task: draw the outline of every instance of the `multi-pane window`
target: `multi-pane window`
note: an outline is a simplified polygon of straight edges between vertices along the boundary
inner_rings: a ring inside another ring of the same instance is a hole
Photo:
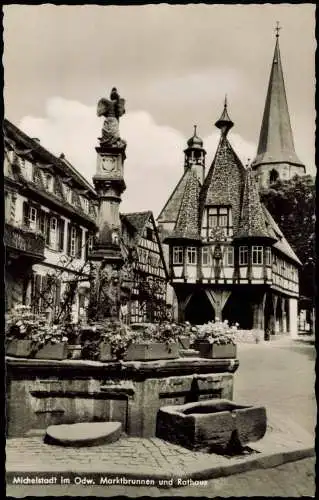
[[[173,264],[183,264],[183,247],[173,247]]]
[[[196,257],[197,253],[197,249],[194,247],[188,247],[187,250],[187,263],[190,264],[196,264],[197,260]]]
[[[234,248],[230,246],[227,246],[225,250],[225,265],[228,266],[233,266],[234,264]]]
[[[240,246],[239,249],[239,264],[242,265],[248,265],[248,247],[246,246]]]
[[[208,235],[211,229],[218,227],[223,229],[225,236],[229,235],[232,224],[231,217],[231,209],[228,207],[209,207],[207,216],[208,216],[207,222],[208,224]]]
[[[271,264],[271,251],[270,247],[266,247],[265,254],[265,262],[266,266],[270,266]]]
[[[37,209],[33,207],[30,207],[29,218],[29,227],[34,230],[36,230],[37,220]]]
[[[52,249],[57,249],[57,243],[58,239],[57,234],[58,236],[58,230],[57,219],[56,217],[52,217],[50,220],[50,245]]]
[[[207,266],[210,265],[210,251],[209,247],[206,246],[202,248],[202,264],[203,266]]]
[[[260,265],[263,264],[263,247],[261,246],[253,246],[252,249],[252,263],[256,265]]]
[[[72,227],[71,230],[70,247],[70,254],[71,256],[75,256],[76,255],[77,233],[76,228]]]

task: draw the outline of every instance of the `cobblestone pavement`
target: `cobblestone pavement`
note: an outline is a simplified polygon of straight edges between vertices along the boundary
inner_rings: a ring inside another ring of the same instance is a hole
[[[258,345],[238,345],[238,352],[240,367],[235,376],[234,401],[266,405],[267,413],[278,412],[282,415],[281,426],[285,425],[288,416],[307,431],[313,434],[315,418],[314,368],[315,350],[311,345],[297,345],[289,339]],[[39,437],[20,439],[8,439],[6,452],[7,470],[23,470],[27,467],[35,472],[53,470],[79,470],[105,473],[110,470],[123,469],[124,463],[127,474],[141,470],[147,474],[148,470],[155,469],[172,473],[182,472],[193,463],[205,463],[209,457],[203,453],[193,453],[181,447],[156,439],[128,438],[109,445],[82,449],[63,448],[45,445]],[[206,487],[189,487],[161,490],[156,487],[129,487],[100,486],[88,487],[69,485],[66,492],[63,486],[9,486],[6,494],[19,497],[54,495],[100,496],[109,497],[117,495],[140,496],[204,496],[213,498],[215,496],[314,496],[314,459],[310,458],[279,466],[273,469],[253,470],[237,475],[209,480]],[[227,462],[227,458],[215,456],[218,463],[222,465]],[[209,458],[210,466],[215,459],[210,454]]]

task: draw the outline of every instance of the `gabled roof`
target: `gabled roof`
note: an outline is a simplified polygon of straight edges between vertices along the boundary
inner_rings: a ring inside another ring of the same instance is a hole
[[[157,220],[158,223],[171,222],[176,222],[177,218],[180,208],[187,180],[189,173],[189,169],[186,169],[183,174],[175,188],[158,217]]]
[[[193,169],[189,169],[187,179],[176,222],[175,227],[172,233],[168,238],[171,239],[179,239],[181,238],[191,240],[200,241],[199,214],[199,201],[200,185],[196,173]]]
[[[260,200],[256,181],[253,175],[250,166],[246,170],[246,176],[243,195],[241,212],[239,225],[237,235],[236,233],[235,238],[245,238],[249,237],[260,238],[271,238],[266,227],[265,215]]]
[[[134,229],[135,231],[135,238],[138,243],[138,239],[139,240],[143,233],[143,231],[147,223],[152,215],[152,211],[147,211],[143,212],[138,212],[122,214],[120,215],[125,218]]]
[[[164,256],[162,247],[159,236],[157,227],[154,218],[152,211],[146,211],[144,212],[136,212],[132,213],[120,214],[122,224],[124,223],[128,224],[133,230],[133,235],[134,241],[136,246],[138,246],[141,238],[142,238],[145,227],[149,221],[151,221],[154,229],[161,257],[162,263],[167,280],[168,278],[168,272]]]
[[[15,150],[18,148],[26,148],[27,154],[31,154],[34,161],[42,162],[50,165],[58,171],[56,172],[70,177],[80,189],[86,190],[90,193],[91,197],[96,198],[96,192],[90,183],[72,166],[70,162],[66,160],[64,155],[58,158],[46,149],[36,140],[30,137],[8,120],[4,118],[4,134],[7,141]]]
[[[279,37],[277,33],[275,49],[271,69],[270,77],[262,122],[258,146],[257,155],[253,163],[254,166],[265,163],[290,163],[300,165],[305,170],[304,166],[296,155],[287,101],[279,45]]]
[[[303,265],[293,250],[284,236],[281,230],[266,207],[262,203],[262,206],[265,216],[267,230],[269,234],[277,240],[273,247],[275,248],[293,261],[299,265]]]

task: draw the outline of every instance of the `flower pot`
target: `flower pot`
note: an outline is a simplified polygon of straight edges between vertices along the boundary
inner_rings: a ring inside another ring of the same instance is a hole
[[[237,346],[231,343],[227,344],[223,344],[211,343],[205,342],[207,343],[200,343],[199,346],[200,357],[207,358],[235,358],[237,353]]]
[[[33,344],[31,340],[14,339],[7,342],[6,347],[6,355],[8,356],[25,358],[30,356],[32,352],[32,350]]]
[[[111,346],[110,344],[106,342],[102,342],[100,345],[100,350],[99,361],[105,362],[106,361],[112,361]]]
[[[51,343],[47,343],[39,349],[36,353],[34,357],[37,359],[43,359],[62,360],[67,358],[68,352],[68,347],[66,343],[57,343],[55,344]]]
[[[127,352],[124,359],[128,361],[136,360],[147,361],[151,360],[168,359],[173,359],[179,357],[178,347],[178,343],[172,343],[168,344],[164,343],[132,343],[128,348]]]
[[[184,349],[189,349],[190,347],[190,338],[186,336],[182,336],[178,337],[179,348]]]
[[[67,346],[68,352],[67,357],[70,359],[81,359],[82,348],[81,344],[70,344]]]

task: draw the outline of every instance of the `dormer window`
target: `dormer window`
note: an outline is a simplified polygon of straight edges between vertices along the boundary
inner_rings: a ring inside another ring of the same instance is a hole
[[[51,174],[47,173],[44,178],[44,183],[45,189],[46,189],[51,192],[53,187],[53,176]]]
[[[65,197],[68,203],[69,202],[70,204],[71,200],[71,187],[69,185],[65,184],[64,185],[64,189]]]
[[[232,221],[231,218],[231,207],[223,207],[219,206],[217,207],[209,207],[207,212],[207,216],[208,236],[210,236],[211,231],[217,228],[221,228],[225,236],[231,236]]]

